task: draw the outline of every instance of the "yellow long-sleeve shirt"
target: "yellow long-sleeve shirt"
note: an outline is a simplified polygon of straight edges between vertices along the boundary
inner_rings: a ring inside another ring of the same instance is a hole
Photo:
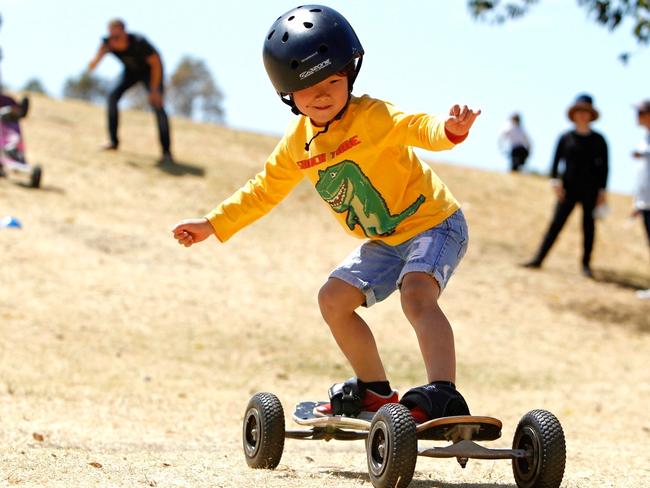
[[[305,177],[310,180],[347,232],[361,238],[379,239],[390,245],[397,245],[442,222],[459,208],[459,204],[436,174],[413,153],[412,146],[435,151],[449,149],[454,146],[445,133],[444,121],[427,114],[405,114],[389,103],[366,96],[352,98],[343,117],[331,123],[327,131],[314,138],[307,152],[305,144],[324,128],[312,125],[308,117],[302,116],[292,123],[268,159],[263,170],[206,216],[222,243],[244,227],[267,213],[276,205]]]

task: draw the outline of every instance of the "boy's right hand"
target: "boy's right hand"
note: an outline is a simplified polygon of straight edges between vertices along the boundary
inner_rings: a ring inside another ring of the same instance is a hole
[[[204,240],[214,233],[214,229],[210,223],[205,217],[200,219],[189,219],[183,220],[176,224],[172,230],[174,238],[178,241],[178,243],[187,247]]]

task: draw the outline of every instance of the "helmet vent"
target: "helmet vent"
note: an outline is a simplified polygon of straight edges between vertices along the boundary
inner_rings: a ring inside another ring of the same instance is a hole
[[[303,22],[304,27],[308,29],[312,28],[313,26],[313,24],[309,22]]]
[[[282,42],[285,43],[286,43],[289,38],[289,33],[287,32],[285,32],[282,38]]]
[[[271,39],[275,32],[275,30],[272,30],[267,37],[267,40],[270,40]]]
[[[311,9],[310,12],[322,12],[322,9],[316,8],[315,9]]]
[[[319,54],[325,54],[328,50],[328,46],[324,44],[323,44],[319,46],[318,50]]]
[[[296,60],[292,60],[290,64],[291,68],[295,70],[296,69],[297,69],[300,63]]]
[[[286,20],[291,21],[295,18],[295,16],[291,16]]]

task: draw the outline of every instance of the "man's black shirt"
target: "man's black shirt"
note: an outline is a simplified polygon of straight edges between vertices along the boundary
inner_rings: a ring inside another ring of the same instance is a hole
[[[146,38],[137,34],[128,34],[128,46],[126,50],[118,51],[111,49],[107,38],[103,38],[103,42],[110,52],[116,56],[123,64],[126,72],[142,75],[148,75],[150,71],[150,66],[146,60],[150,56],[157,53],[156,49],[150,44]]]

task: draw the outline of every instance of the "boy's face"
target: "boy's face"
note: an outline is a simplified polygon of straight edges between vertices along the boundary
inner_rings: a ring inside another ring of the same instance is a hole
[[[304,114],[310,118],[315,125],[324,126],[329,122],[345,107],[348,97],[348,81],[347,76],[335,74],[313,86],[293,93],[293,99],[298,109]]]

